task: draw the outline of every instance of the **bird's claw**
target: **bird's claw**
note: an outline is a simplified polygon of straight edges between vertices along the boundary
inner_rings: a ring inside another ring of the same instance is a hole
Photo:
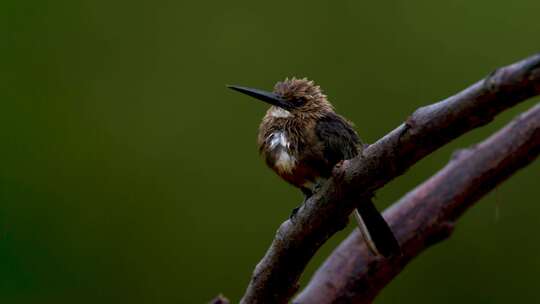
[[[300,208],[300,206],[299,206],[295,208],[294,208],[291,213],[289,217],[289,220],[294,223],[294,219],[297,213]]]
[[[320,191],[323,186],[326,181],[327,180],[318,180],[315,184],[313,188],[313,192],[316,193]]]

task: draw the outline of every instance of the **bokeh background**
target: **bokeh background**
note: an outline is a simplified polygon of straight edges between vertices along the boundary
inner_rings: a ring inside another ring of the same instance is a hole
[[[319,82],[340,112],[354,122],[365,142],[373,142],[403,121],[416,108],[452,95],[495,69],[540,51],[539,0],[495,1],[162,1],[35,1],[3,0],[0,4],[0,105],[0,303],[205,303],[220,292],[237,301],[243,293],[255,263],[262,257],[279,225],[303,197],[267,169],[258,155],[255,141],[258,124],[267,106],[224,88],[228,83],[269,89],[286,76],[306,76]],[[453,237],[422,255],[382,292],[377,303],[540,303],[540,238],[537,233],[540,216],[540,162],[534,163],[488,195],[461,220]],[[472,132],[431,155],[378,193],[377,205],[383,209],[445,165],[454,149],[471,145],[499,129],[513,117],[539,101],[538,97],[500,115],[492,124]],[[352,225],[323,247],[302,279],[305,284],[315,269],[350,230]]]

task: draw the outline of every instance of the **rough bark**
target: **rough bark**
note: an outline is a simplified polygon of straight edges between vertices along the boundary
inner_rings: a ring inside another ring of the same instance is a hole
[[[418,109],[401,125],[375,143],[367,147],[359,156],[336,167],[332,178],[298,210],[294,222],[287,220],[280,226],[270,247],[261,261],[257,265],[241,303],[287,303],[298,289],[298,281],[308,262],[324,242],[347,224],[349,215],[355,207],[367,198],[371,197],[373,192],[404,172],[415,163],[433,151],[466,132],[490,122],[498,113],[530,97],[540,94],[540,53],[514,64],[497,70],[485,78],[460,93],[440,102]]]
[[[354,231],[331,255],[316,273],[304,291],[297,296],[294,303],[370,303],[384,286],[388,284],[407,264],[411,260],[430,246],[448,237],[452,232],[455,222],[463,213],[468,208],[488,192],[515,172],[533,161],[540,152],[540,103],[526,113],[521,115],[504,128],[481,143],[468,149],[458,151],[442,170],[402,198],[383,214],[393,229],[402,246],[403,256],[386,259],[372,255],[363,242],[358,231]]]

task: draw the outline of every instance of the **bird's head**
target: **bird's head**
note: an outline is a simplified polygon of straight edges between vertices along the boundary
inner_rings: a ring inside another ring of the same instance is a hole
[[[315,83],[305,78],[301,79],[292,78],[276,83],[273,92],[268,92],[256,89],[232,85],[228,87],[239,92],[243,93],[263,101],[273,106],[277,111],[286,110],[281,112],[283,116],[294,115],[302,116],[309,115],[320,115],[334,110],[332,106],[323,93],[319,86],[315,85]]]

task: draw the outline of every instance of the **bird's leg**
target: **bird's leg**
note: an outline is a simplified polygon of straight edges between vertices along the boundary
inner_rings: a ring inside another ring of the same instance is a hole
[[[334,168],[337,169],[339,169],[343,166],[344,160],[340,160],[339,162],[335,164]]]
[[[313,188],[313,193],[317,192],[321,189],[323,185],[327,180],[328,179],[322,178],[318,178]]]
[[[301,190],[304,195],[304,199],[302,203],[300,205],[293,209],[289,217],[289,219],[293,222],[294,222],[294,218],[296,214],[303,204],[310,198],[313,193],[312,191],[306,188],[301,188]]]
[[[289,218],[293,223],[294,221],[294,219],[298,211],[302,205],[303,203],[302,204],[296,207],[292,210],[290,215]]]

